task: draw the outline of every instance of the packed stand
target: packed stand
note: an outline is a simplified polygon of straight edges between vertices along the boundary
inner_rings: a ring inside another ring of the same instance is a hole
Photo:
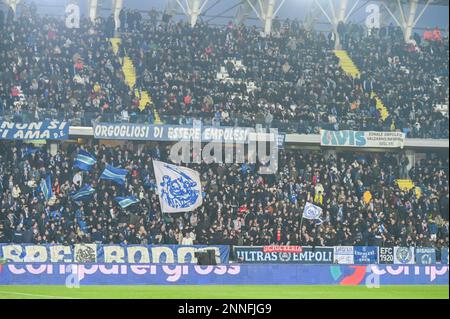
[[[65,26],[64,20],[37,15],[33,6],[24,6],[20,17],[13,20],[7,19],[0,28],[0,118],[20,122],[49,119],[70,120],[73,125],[83,125],[90,126],[92,120],[115,121],[114,114],[120,114],[124,110],[132,108],[132,95],[124,82],[124,77],[119,63],[104,32],[87,20],[80,21],[80,29],[70,29]]]
[[[91,120],[114,121],[130,120],[153,123],[153,108],[156,107],[165,121],[190,123],[189,117],[199,117],[223,125],[252,125],[256,123],[279,127],[289,132],[317,133],[320,128],[339,129],[383,129],[377,110],[369,107],[370,100],[339,67],[337,58],[332,54],[333,41],[330,36],[301,28],[297,20],[276,28],[274,37],[265,38],[254,28],[230,25],[226,28],[218,28],[200,24],[192,30],[186,23],[166,23],[153,12],[148,19],[143,19],[137,11],[121,13],[125,44],[119,48],[118,57],[112,49],[108,39],[113,36],[114,22],[111,17],[94,25],[83,19],[80,29],[67,29],[61,19],[37,16],[34,8],[23,9],[20,18],[4,20],[0,46],[2,59],[0,95],[0,114],[3,118],[26,121],[47,118],[70,119],[76,124],[90,125]],[[131,57],[137,70],[137,91],[126,86],[120,64],[126,54]],[[148,90],[154,103],[139,111],[139,92],[143,89]],[[227,82],[216,79],[222,67],[233,81]],[[234,60],[225,64],[224,59]],[[348,113],[357,106],[356,112]]]
[[[280,153],[278,172],[272,175],[258,175],[259,164],[193,164],[188,166],[200,171],[204,196],[203,205],[191,213],[161,214],[153,172],[152,159],[168,161],[169,144],[154,143],[141,150],[100,146],[86,147],[98,160],[90,172],[80,171],[71,167],[80,147],[71,143],[52,156],[46,146],[38,150],[16,142],[0,143],[0,243],[31,243],[39,244],[50,243],[158,244],[301,245],[331,246],[336,245],[421,246],[448,247],[448,214],[449,210],[448,179],[448,156],[430,153],[412,169],[408,171],[408,160],[402,155],[383,153],[362,154],[347,152],[332,155],[317,151],[284,151]],[[124,187],[98,179],[106,163],[127,169],[129,173]],[[300,230],[302,210],[307,201],[323,208],[322,224],[304,219]],[[69,194],[90,183],[96,190],[93,198],[78,204],[73,201]],[[421,196],[413,190],[408,192],[398,189],[395,180],[407,174],[421,190]],[[51,172],[54,198],[46,202],[40,187],[40,180]],[[122,209],[113,197],[131,194],[139,198],[140,203]]]
[[[237,26],[230,22],[227,27],[214,27],[200,22],[192,29],[188,23],[180,22],[158,23],[154,20],[143,20],[139,26],[125,27],[126,34],[120,50],[122,55],[128,55],[134,61],[138,76],[137,88],[148,90],[160,115],[166,122],[190,124],[193,118],[200,118],[208,124],[251,126],[257,124],[276,127],[287,132],[317,134],[321,128],[336,130],[350,129],[383,130],[384,124],[370,96],[340,68],[338,58],[333,54],[334,41],[329,34],[306,30],[297,20],[289,21],[278,28],[271,37],[264,37],[258,29],[242,25]]]
[[[360,81],[363,86],[376,92],[380,97],[389,111],[390,116],[386,121],[389,125],[393,122],[396,127],[406,133],[407,137],[434,138],[449,138],[448,124],[449,86],[449,43],[448,32],[445,36],[437,27],[433,30],[426,30],[422,38],[417,32],[410,43],[405,43],[403,39],[403,33],[395,27],[388,27],[368,33],[360,32],[360,27],[351,24],[341,27],[342,43],[362,72]]]

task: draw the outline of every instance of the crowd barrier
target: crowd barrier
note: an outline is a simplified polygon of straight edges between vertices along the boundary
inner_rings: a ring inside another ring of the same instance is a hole
[[[365,285],[369,287],[375,287],[383,285],[448,285],[448,265],[430,265],[426,266],[410,265],[328,265],[294,264],[270,264],[260,265],[244,264],[209,266],[188,265],[122,264],[49,264],[11,263],[0,266],[0,285],[65,285],[70,288],[86,285],[276,285]]]
[[[180,245],[105,245],[92,243],[94,244],[77,244],[69,246],[54,244],[39,245],[25,244],[0,244],[0,258],[8,262],[22,263],[20,262],[32,263],[140,263],[169,264],[197,264],[197,259],[195,253],[203,251],[214,250],[217,264],[225,264],[229,262],[230,247],[226,245],[215,245],[211,246],[201,245],[192,245],[188,246]]]
[[[333,247],[289,246],[236,246],[234,249],[234,255],[239,262],[246,263],[290,263],[313,264],[419,264],[433,264],[437,262],[436,248],[426,247],[389,247],[367,246],[337,246]],[[440,251],[439,261],[448,265],[448,248],[446,247]]]
[[[72,246],[67,246],[55,244],[40,245],[24,244],[0,244],[0,260],[15,263],[101,263],[179,264],[197,264],[198,260],[196,256],[197,252],[213,250],[217,264],[227,264],[231,262],[246,264],[353,264],[357,265],[378,264],[406,264],[429,265],[439,263],[448,265],[448,246],[441,249],[429,247],[389,247],[367,246],[341,246],[327,247],[315,246],[239,246],[215,245],[210,246],[202,245],[185,246],[181,245],[113,245],[91,244],[76,244]]]

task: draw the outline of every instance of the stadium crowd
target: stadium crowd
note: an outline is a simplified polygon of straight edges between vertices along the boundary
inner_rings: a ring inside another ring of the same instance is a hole
[[[108,38],[113,36],[114,18],[100,19],[97,25],[83,19],[79,29],[67,29],[62,19],[38,16],[32,7],[25,6],[19,18],[4,19],[0,36],[0,114],[12,116],[17,120],[52,118],[69,119],[75,124],[89,125],[92,120],[113,121],[129,120],[154,123],[154,108],[166,123],[191,123],[193,116],[215,124],[249,126],[257,123],[278,128],[286,132],[318,133],[319,129],[391,130],[392,124],[412,137],[448,137],[447,117],[433,109],[439,104],[448,105],[448,70],[439,67],[448,62],[448,36],[438,41],[424,41],[412,49],[396,36],[367,36],[364,28],[340,28],[342,41],[363,73],[362,79],[353,79],[340,68],[338,58],[333,54],[334,35],[308,30],[298,20],[286,21],[275,26],[273,35],[265,37],[255,28],[231,23],[226,27],[215,27],[199,22],[194,29],[186,23],[161,19],[156,11],[150,12],[148,20],[136,11],[123,11],[120,15],[123,42],[115,56]],[[125,83],[121,65],[125,56],[131,57],[137,72],[136,87],[130,89]],[[372,90],[376,91],[388,108],[390,116],[386,121],[382,120],[375,100],[371,95]],[[138,109],[141,90],[148,90],[153,102],[143,110]],[[440,84],[435,83],[434,76],[440,77]]]
[[[91,125],[91,120],[100,119],[113,121],[115,113],[120,114],[122,110],[133,107],[133,94],[125,83],[121,67],[103,31],[97,29],[86,19],[80,25],[80,29],[66,29],[64,20],[37,15],[32,8],[25,6],[21,16],[0,27],[0,88],[0,115],[9,115],[8,119],[18,121],[28,121],[49,119],[70,119],[73,125]]]
[[[360,82],[362,86],[375,91],[390,109],[390,115],[387,121],[389,125],[393,122],[395,126],[402,129],[409,137],[442,138],[448,137],[448,115],[444,115],[440,106],[446,105],[448,111],[449,97],[449,71],[447,66],[449,62],[449,44],[448,36],[443,38],[438,28],[434,29],[431,37],[426,35],[432,31],[425,31],[423,39],[416,33],[410,43],[404,43],[402,32],[395,32],[395,28],[387,28],[368,34],[354,31],[357,26],[349,25],[341,30],[344,46],[362,71]]]
[[[203,205],[192,213],[162,214],[155,188],[152,159],[168,161],[169,144],[153,143],[138,150],[100,145],[85,148],[98,159],[91,172],[81,171],[71,166],[80,146],[69,144],[52,155],[48,147],[34,149],[16,142],[1,142],[0,147],[0,242],[29,243],[91,243],[166,244],[207,244],[260,245],[277,244],[329,246],[336,245],[423,246],[448,246],[449,238],[448,156],[429,153],[409,171],[406,156],[387,153],[371,153],[363,154],[348,152],[334,154],[316,151],[285,150],[280,152],[278,172],[272,175],[258,175],[259,164],[189,164],[192,168],[200,171],[204,195]],[[109,181],[98,180],[106,163],[129,170],[125,186],[121,187]],[[97,190],[92,198],[79,204],[72,201],[68,194],[89,183]],[[323,207],[322,223],[301,218],[303,208],[307,201]],[[40,181],[48,173],[52,174],[53,199],[46,201],[40,188]],[[420,188],[421,192],[400,190],[394,180],[409,176]],[[114,200],[114,196],[136,195],[141,202],[123,209]]]

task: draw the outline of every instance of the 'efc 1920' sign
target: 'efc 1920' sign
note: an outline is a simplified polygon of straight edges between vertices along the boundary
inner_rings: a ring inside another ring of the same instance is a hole
[[[285,247],[281,249],[267,249],[268,246],[254,246],[250,247],[244,246],[237,246],[234,248],[236,258],[239,262],[248,263],[282,263],[325,264],[333,264],[333,259],[334,247],[299,247],[299,249],[286,249]]]

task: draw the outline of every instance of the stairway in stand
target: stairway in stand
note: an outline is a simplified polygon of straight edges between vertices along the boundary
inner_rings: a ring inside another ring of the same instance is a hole
[[[358,68],[345,50],[334,50],[335,55],[339,58],[340,64],[344,72],[348,74],[354,78],[360,77],[360,72]],[[387,109],[380,98],[376,94],[375,92],[371,92],[371,97],[376,99],[376,107],[380,112],[382,120],[385,121],[389,114]]]
[[[129,56],[125,56],[123,61],[122,70],[124,74],[126,84],[131,88],[135,87],[136,79],[136,70],[134,66],[133,62]],[[139,108],[142,110],[146,108],[147,103],[153,104],[151,97],[146,90],[142,90],[140,96]],[[110,40],[113,50],[116,55],[118,54],[119,45],[121,42],[121,38],[111,38]],[[155,124],[162,124],[160,117],[156,109],[154,111]],[[136,96],[139,96],[139,93],[137,89],[135,89]]]

